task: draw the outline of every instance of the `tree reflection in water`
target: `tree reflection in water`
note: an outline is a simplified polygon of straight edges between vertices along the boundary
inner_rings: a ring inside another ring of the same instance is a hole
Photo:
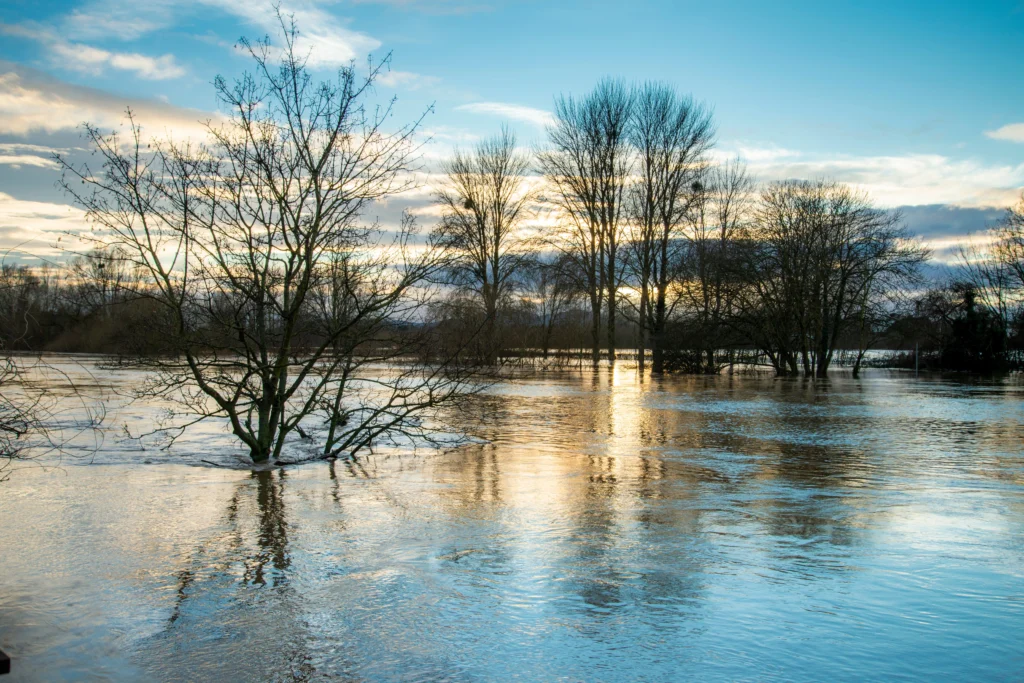
[[[252,476],[257,482],[257,502],[259,517],[258,551],[246,561],[245,580],[257,585],[265,585],[267,570],[269,565],[272,585],[276,587],[287,582],[287,570],[289,566],[287,522],[285,518],[283,491],[286,473],[283,469],[278,472],[276,482],[274,472],[268,471],[253,472]]]
[[[239,482],[227,504],[223,525],[217,533],[198,544],[178,574],[177,595],[165,628],[138,651],[141,665],[157,678],[172,679],[168,666],[180,666],[191,672],[185,679],[309,681],[317,675],[309,643],[316,639],[306,620],[303,596],[290,585],[291,559],[285,497],[288,475],[284,470],[252,472],[249,477]],[[189,662],[182,662],[172,654],[183,649],[193,653]]]

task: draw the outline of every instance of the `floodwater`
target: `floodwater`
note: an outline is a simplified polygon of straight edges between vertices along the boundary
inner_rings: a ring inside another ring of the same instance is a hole
[[[75,680],[204,681],[339,680],[343,681],[1005,680],[1024,679],[1024,386],[1019,379],[974,382],[874,371],[857,381],[841,374],[820,382],[746,376],[638,381],[631,367],[595,373],[547,373],[495,388],[456,416],[466,430],[483,440],[445,453],[392,454],[257,473],[201,466],[194,452],[231,452],[231,439],[212,431],[165,452],[135,448],[110,436],[87,461],[66,457],[62,469],[19,469],[0,488],[0,646],[14,658],[10,682]],[[137,381],[131,373],[95,370],[101,385]],[[117,429],[143,419],[126,408],[107,415]]]

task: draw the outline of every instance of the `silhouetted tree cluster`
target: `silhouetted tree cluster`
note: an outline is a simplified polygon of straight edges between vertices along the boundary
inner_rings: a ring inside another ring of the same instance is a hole
[[[537,154],[536,167],[546,184],[540,197],[508,178],[525,174],[528,164],[508,132],[479,146],[474,155],[457,154],[447,167],[447,182],[439,197],[446,214],[440,229],[465,262],[451,283],[466,286],[480,299],[479,325],[485,327],[490,361],[515,347],[501,312],[533,307],[533,345],[547,356],[559,317],[588,325],[590,334],[574,343],[588,346],[594,364],[604,356],[613,363],[624,341],[635,348],[642,372],[650,349],[653,372],[716,373],[738,356],[761,358],[779,373],[825,376],[839,348],[855,340],[857,367],[905,291],[919,283],[918,270],[928,253],[904,230],[899,214],[875,209],[867,197],[835,182],[787,181],[768,185],[759,191],[740,162],[715,163],[711,156],[716,134],[710,108],[666,85],[651,82],[632,87],[609,78],[584,97],[557,97],[547,146]],[[528,240],[522,227],[536,195],[535,221]]]
[[[920,352],[919,365],[932,368],[980,372],[999,372],[1024,367],[1024,195],[1020,202],[1008,211],[1000,223],[977,240],[970,242],[960,250],[958,262],[948,281],[932,287],[916,299],[914,311],[897,325],[903,337],[912,340]]]
[[[150,302],[133,294],[141,276],[124,254],[116,250],[99,248],[72,258],[61,266],[47,265],[36,267],[7,264],[0,265],[0,341],[10,351],[42,351],[110,353],[157,352],[165,348],[161,319]]]

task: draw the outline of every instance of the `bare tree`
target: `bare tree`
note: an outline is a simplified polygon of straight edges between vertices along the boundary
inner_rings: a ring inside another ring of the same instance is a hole
[[[390,104],[367,111],[365,101],[386,62],[372,66],[363,77],[353,65],[340,69],[334,82],[315,82],[296,50],[297,28],[280,14],[284,46],[280,51],[266,41],[241,43],[255,61],[255,71],[230,84],[221,77],[214,82],[218,96],[230,116],[224,125],[208,124],[208,144],[160,142],[149,149],[131,115],[128,139],[85,128],[103,163],[102,168],[78,167],[63,159],[65,189],[107,233],[106,245],[122,249],[147,278],[137,293],[161,305],[171,321],[174,357],[146,359],[161,370],[150,391],[182,402],[196,421],[213,417],[224,418],[256,464],[279,458],[289,435],[310,436],[312,421],[326,427],[320,447],[309,452],[323,456],[351,453],[412,425],[415,415],[459,394],[467,377],[452,357],[430,365],[414,363],[389,375],[354,377],[356,355],[395,360],[385,349],[410,350],[396,339],[395,329],[416,327],[428,283],[448,262],[439,246],[418,236],[413,221],[405,221],[391,236],[379,226],[360,222],[369,206],[409,186],[416,121],[391,133],[383,127],[393,111]]]
[[[124,299],[132,291],[137,288],[137,284],[142,275],[121,249],[95,249],[85,254],[77,255],[67,263],[66,274],[71,283],[66,292],[73,298],[72,305],[83,315],[94,313],[107,317],[111,315],[113,305]]]
[[[25,391],[25,370],[11,351],[29,332],[32,313],[31,296],[39,281],[25,268],[6,263],[6,255],[0,267],[0,319],[3,324],[0,334],[0,482],[7,478],[6,471],[11,463],[23,457],[26,447],[25,436],[34,431],[41,431],[44,425],[40,416],[43,398]]]
[[[1012,259],[1006,259],[1006,246],[1009,240],[1003,241],[999,235],[1004,226],[996,227],[996,241],[990,245],[982,245],[973,240],[959,247],[957,255],[956,282],[970,284],[979,304],[989,307],[998,317],[1004,331],[1008,331],[1016,308],[1020,305],[1021,285],[1013,266]]]
[[[684,230],[690,224],[698,199],[702,196],[707,153],[713,144],[715,134],[711,112],[688,96],[682,96],[669,86],[647,82],[636,94],[630,126],[630,138],[637,157],[637,180],[630,192],[632,231],[630,242],[631,262],[640,293],[638,317],[643,338],[649,335],[652,346],[652,371],[657,375],[664,371],[664,333],[678,299],[670,293],[680,271],[684,246]],[[646,341],[641,339],[641,349],[646,348]],[[641,372],[644,355],[641,351]]]
[[[521,227],[534,197],[526,177],[530,164],[530,158],[517,150],[515,133],[503,126],[500,135],[483,141],[470,154],[458,150],[444,166],[448,181],[436,196],[445,213],[435,233],[437,239],[453,252],[451,271],[455,283],[469,289],[479,299],[484,312],[485,355],[490,363],[496,362],[499,343],[496,334],[501,305],[509,302],[529,253]]]
[[[0,348],[7,350],[28,348],[41,311],[40,300],[45,294],[42,290],[45,283],[27,266],[7,263],[5,259],[0,265]]]
[[[630,170],[628,131],[634,96],[622,82],[607,79],[600,82],[594,91],[583,99],[563,95],[555,101],[555,123],[548,128],[550,148],[539,155],[540,166],[553,190],[552,199],[560,214],[559,229],[548,244],[575,260],[590,300],[592,318],[591,338],[592,360],[596,366],[600,358],[602,302],[607,304],[606,331],[610,362],[615,360],[616,309],[623,272],[623,261],[619,252],[625,196]]]
[[[524,295],[531,308],[540,327],[539,341],[543,360],[548,359],[556,326],[562,324],[566,314],[578,299],[580,293],[577,274],[573,272],[574,264],[572,260],[563,255],[553,255],[549,253],[535,256],[526,270]]]
[[[751,342],[766,354],[778,374],[797,374],[802,363],[804,375],[825,377],[839,341],[868,301],[887,294],[913,281],[928,252],[915,243],[902,225],[899,213],[876,210],[864,196],[841,184],[825,181],[789,181],[770,185],[763,190],[753,224],[744,231],[741,270],[747,274],[743,295],[738,300],[740,315],[738,320]]]
[[[95,405],[84,397],[71,377],[33,350],[33,333],[37,325],[36,317],[45,310],[41,304],[49,274],[38,277],[26,267],[6,263],[8,252],[0,260],[0,483],[8,479],[14,464],[38,460],[49,454],[64,452],[64,447],[77,435],[98,428],[104,417],[102,405]]]
[[[1015,207],[1008,209],[1006,215],[1000,225],[996,228],[995,235],[996,239],[994,253],[996,260],[1002,264],[1016,280],[1015,286],[1024,290],[1024,193],[1022,193],[1019,203]]]
[[[692,327],[699,372],[710,374],[718,373],[723,365],[717,354],[727,341],[728,323],[738,279],[730,263],[736,238],[748,223],[753,181],[740,161],[735,160],[711,168],[706,176],[705,190],[697,195],[693,215],[693,226],[686,232],[687,246],[684,292],[688,323]]]
[[[30,367],[26,367],[26,359],[13,356],[4,349],[0,351],[0,483],[9,477],[12,465],[33,458],[32,437],[41,437],[44,446],[51,435],[49,421],[54,405],[53,394],[43,385],[31,382],[27,377],[32,365],[40,361],[28,359]]]
[[[35,391],[27,380],[25,359],[16,357],[11,350],[24,344],[31,332],[32,319],[36,312],[33,300],[40,281],[25,267],[6,263],[7,252],[0,264],[0,354],[0,482],[7,480],[12,463],[25,459],[29,446],[28,435],[46,433],[45,415],[49,408],[46,392]]]
[[[973,239],[959,248],[956,281],[962,286],[969,285],[973,299],[971,306],[988,308],[998,320],[999,328],[1008,342],[1013,335],[1013,329],[1024,317],[1024,195],[1020,204],[1008,210],[1002,221],[985,235],[989,239],[983,243]]]

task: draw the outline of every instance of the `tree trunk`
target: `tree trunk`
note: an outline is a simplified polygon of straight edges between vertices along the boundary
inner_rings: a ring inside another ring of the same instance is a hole
[[[616,304],[614,287],[609,286],[608,299],[607,336],[608,354],[609,362],[614,364],[616,357],[616,328],[615,305]]]
[[[659,332],[655,331],[651,336],[652,358],[652,375],[660,375],[664,373],[664,359],[663,350],[661,344],[661,336]]]
[[[638,369],[640,375],[643,376],[646,368],[646,351],[648,336],[648,322],[650,303],[649,284],[647,280],[642,281],[639,317]]]
[[[663,285],[658,288],[654,310],[654,318],[652,328],[652,374],[659,375],[664,374],[664,351],[663,347],[664,341],[663,337],[666,325],[666,315],[665,286]]]
[[[828,341],[828,333],[823,331],[816,355],[816,369],[815,376],[819,378],[826,378],[831,359],[831,345]]]
[[[718,374],[718,369],[715,363],[715,352],[714,348],[706,348],[704,354],[706,359],[705,374]]]
[[[831,359],[831,353],[823,353],[819,359],[818,359],[816,371],[816,377],[821,378],[826,378],[828,375],[828,370]]]
[[[273,390],[265,381],[264,386],[264,393],[257,410],[257,432],[255,441],[250,448],[250,454],[254,463],[264,462],[270,459],[274,437],[270,418],[271,408],[270,403]]]

